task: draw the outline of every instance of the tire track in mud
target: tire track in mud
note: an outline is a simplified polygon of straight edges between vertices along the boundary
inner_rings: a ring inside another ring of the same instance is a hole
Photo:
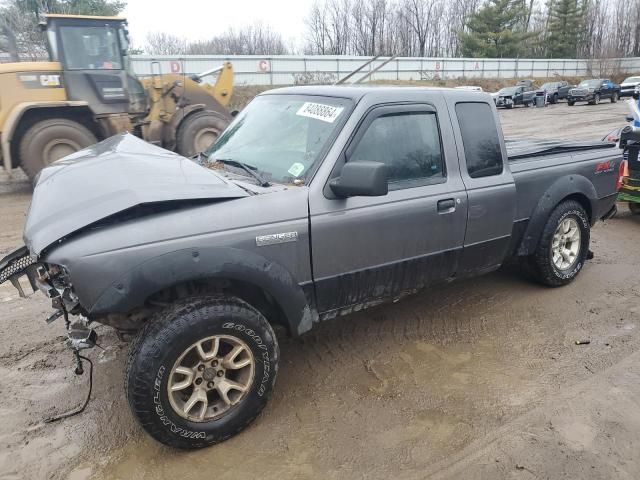
[[[510,302],[510,294],[499,294],[467,281],[458,284],[446,285],[408,297],[399,302],[371,308],[365,311],[334,319],[315,325],[312,331],[299,339],[284,339],[282,344],[283,354],[315,375],[322,376],[330,375],[349,365],[363,365],[372,358],[392,352],[412,342],[431,342],[442,345],[454,342],[470,342],[482,335],[503,329],[503,307]],[[471,287],[480,290],[468,292]]]

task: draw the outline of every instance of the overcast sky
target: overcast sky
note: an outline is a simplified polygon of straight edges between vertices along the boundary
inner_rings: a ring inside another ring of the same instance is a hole
[[[301,46],[304,32],[304,19],[313,0],[152,0],[129,0],[124,13],[129,22],[129,29],[135,47],[144,47],[146,35],[151,32],[166,32],[193,40],[207,39],[219,32],[227,30],[229,26],[247,25],[259,21],[272,27],[282,35],[285,41],[295,47]]]

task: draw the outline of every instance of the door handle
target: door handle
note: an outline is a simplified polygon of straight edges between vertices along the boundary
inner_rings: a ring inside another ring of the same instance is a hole
[[[438,201],[437,204],[437,209],[438,213],[444,214],[445,213],[451,213],[455,211],[455,201],[452,197],[448,199],[443,199]]]

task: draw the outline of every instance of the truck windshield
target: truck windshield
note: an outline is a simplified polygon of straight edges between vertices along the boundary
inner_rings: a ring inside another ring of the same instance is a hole
[[[241,162],[256,169],[264,179],[278,183],[302,183],[326,149],[348,115],[352,101],[340,98],[313,96],[287,95],[264,95],[256,98],[243,110],[210,148],[204,153],[211,163],[217,160]]]
[[[517,93],[517,91],[518,87],[505,87],[507,88],[503,88],[497,93],[500,95],[513,95]]]
[[[634,77],[629,77],[624,80],[623,83],[640,83],[640,77],[636,76]]]

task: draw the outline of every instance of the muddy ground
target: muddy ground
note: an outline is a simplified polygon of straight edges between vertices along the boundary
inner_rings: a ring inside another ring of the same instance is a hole
[[[63,323],[44,324],[50,306],[41,295],[21,300],[8,284],[0,287],[0,479],[44,479],[267,478],[484,478],[488,479],[579,478],[640,478],[640,248],[640,217],[633,217],[623,205],[619,216],[593,229],[594,256],[574,283],[561,289],[546,289],[523,280],[513,266],[480,278],[435,288],[393,304],[320,325],[313,333],[296,340],[280,338],[282,362],[275,394],[262,415],[243,433],[220,445],[194,453],[167,449],[147,437],[133,420],[123,395],[122,372],[127,350],[107,328],[98,328],[101,348],[88,352],[95,364],[93,394],[85,413],[50,425],[42,419],[81,404],[87,391],[87,375],[75,377],[71,355],[63,346]],[[519,109],[501,112],[507,136],[598,138],[623,122],[626,106],[606,104],[590,107],[560,105],[543,109]],[[25,181],[0,185],[0,255],[18,245],[31,191]],[[574,341],[587,339],[589,345],[576,345]]]

